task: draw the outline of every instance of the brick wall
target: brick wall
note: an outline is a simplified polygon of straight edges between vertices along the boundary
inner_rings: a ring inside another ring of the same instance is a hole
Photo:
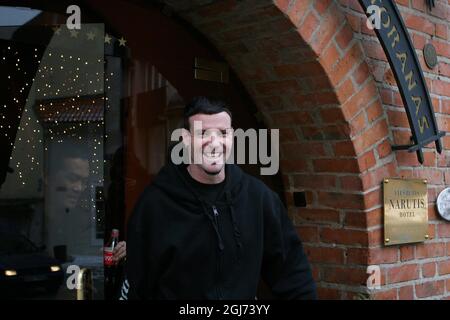
[[[425,166],[420,166],[414,155],[392,151],[389,145],[403,143],[409,137],[407,120],[397,88],[383,51],[374,33],[365,27],[365,17],[357,0],[203,1],[188,1],[168,0],[168,4],[207,37],[220,51],[241,80],[270,127],[280,129],[281,170],[289,206],[289,212],[297,227],[312,265],[321,298],[332,299],[353,299],[357,293],[366,293],[367,265],[381,265],[383,289],[370,293],[372,298],[385,299],[421,298],[432,297],[440,298],[450,296],[449,251],[450,224],[438,219],[434,205],[437,193],[450,181],[449,164],[450,137],[443,138],[446,151],[440,156],[431,148],[425,150]],[[428,84],[441,131],[450,131],[449,117],[450,107],[450,2],[439,0],[430,15],[421,1],[399,1],[400,9],[418,51]],[[389,247],[383,247],[381,180],[385,177],[423,177],[429,180],[430,232],[431,239],[424,244]],[[439,57],[439,66],[432,71],[424,65],[421,53],[425,41],[431,41],[436,47]],[[308,204],[306,208],[293,207],[292,195],[293,191],[305,191]]]
[[[444,221],[438,216],[435,206],[437,195],[445,186],[450,184],[450,135],[442,139],[444,150],[441,156],[435,152],[434,143],[424,150],[425,161],[423,166],[418,162],[415,153],[395,152],[395,176],[410,178],[423,178],[428,180],[429,217],[429,240],[422,244],[396,246],[391,248],[384,248],[380,241],[369,248],[369,256],[377,255],[382,259],[367,262],[381,264],[383,284],[382,291],[373,293],[373,298],[386,299],[418,299],[427,298],[438,299],[450,297],[450,250],[450,223]],[[448,133],[450,129],[450,0],[438,0],[435,7],[430,11],[423,0],[396,0],[397,3],[414,45],[423,70],[433,104],[439,129]],[[373,31],[367,29],[365,16],[357,0],[344,0],[339,2],[342,11],[351,25],[355,39],[359,40],[363,45],[367,63],[376,82],[383,106],[383,110],[389,124],[390,140],[396,144],[407,144],[411,134],[402,101],[392,72],[382,49]],[[432,70],[424,63],[423,48],[427,42],[435,46],[438,56],[438,65]],[[381,221],[377,221],[375,227],[381,226]]]

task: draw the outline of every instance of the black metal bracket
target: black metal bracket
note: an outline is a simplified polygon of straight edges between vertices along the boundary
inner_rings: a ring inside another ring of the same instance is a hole
[[[430,136],[430,137],[420,142],[421,143],[417,143],[406,145],[391,145],[392,150],[396,151],[399,150],[406,150],[409,152],[417,152],[417,156],[420,163],[423,164],[424,160],[424,158],[422,148],[426,146],[428,144],[434,141],[436,144],[436,148],[439,154],[442,150],[441,140],[439,139],[444,136],[445,136],[446,132],[440,132],[436,135]],[[412,136],[411,137],[411,141],[413,141],[414,140]]]

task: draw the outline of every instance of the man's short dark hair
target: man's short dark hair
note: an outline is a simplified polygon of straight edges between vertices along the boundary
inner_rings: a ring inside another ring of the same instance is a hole
[[[201,97],[196,97],[189,103],[185,106],[184,113],[184,128],[188,130],[190,129],[189,118],[196,114],[208,114],[208,115],[220,113],[225,111],[230,117],[232,120],[232,115],[230,110],[225,102],[221,100],[217,99],[200,96]]]

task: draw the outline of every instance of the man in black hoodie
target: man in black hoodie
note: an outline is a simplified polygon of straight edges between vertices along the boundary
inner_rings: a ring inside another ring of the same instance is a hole
[[[316,299],[316,288],[309,264],[296,231],[278,195],[259,180],[245,173],[236,165],[226,163],[226,156],[232,147],[233,139],[231,121],[231,113],[224,103],[201,97],[186,106],[184,115],[185,123],[183,142],[190,150],[192,163],[176,165],[172,162],[162,168],[152,184],[147,187],[138,201],[128,225],[127,262],[126,270],[128,281],[123,287],[128,299],[255,299],[259,281],[262,277],[276,297],[284,299]],[[200,122],[202,130],[193,130]]]

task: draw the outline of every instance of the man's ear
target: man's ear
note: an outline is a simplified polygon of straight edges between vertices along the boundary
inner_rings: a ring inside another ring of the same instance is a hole
[[[182,131],[182,141],[185,146],[188,147],[191,145],[191,136],[190,131],[186,130],[188,129],[183,128]]]

